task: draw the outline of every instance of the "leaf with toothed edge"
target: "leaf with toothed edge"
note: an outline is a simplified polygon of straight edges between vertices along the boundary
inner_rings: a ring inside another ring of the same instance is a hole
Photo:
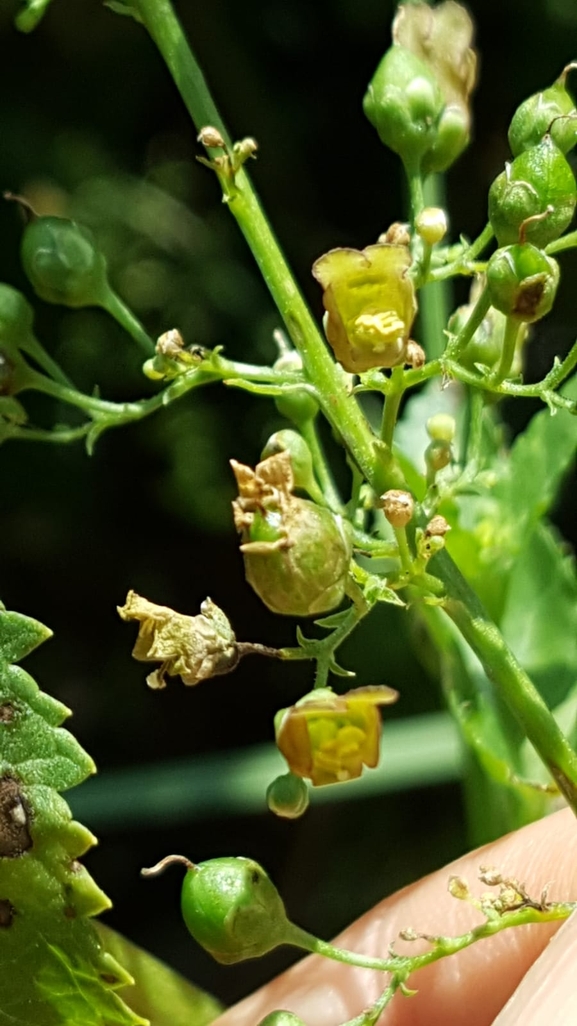
[[[60,726],[70,712],[65,706],[40,691],[33,678],[16,663],[50,636],[51,632],[35,620],[0,608],[0,1022],[29,1026],[145,1026],[147,1020],[133,1013],[115,992],[133,981],[131,977],[107,951],[89,918],[110,907],[108,899],[78,860],[96,842],[90,830],[72,820],[70,809],[58,792],[77,785],[95,770],[94,764],[71,734]]]

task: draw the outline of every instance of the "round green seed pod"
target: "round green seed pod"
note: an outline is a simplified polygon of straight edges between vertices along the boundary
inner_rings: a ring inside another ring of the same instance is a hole
[[[277,816],[288,819],[296,819],[303,815],[309,805],[309,794],[307,785],[301,777],[290,772],[274,779],[267,789],[266,798],[269,809]]]
[[[308,500],[293,497],[288,507],[283,512],[273,509],[255,513],[248,533],[247,542],[242,546],[246,579],[268,608],[277,613],[294,616],[311,616],[330,611],[340,604],[344,596],[351,555],[351,546],[344,532],[341,519],[328,510]]]
[[[21,257],[24,270],[38,296],[49,303],[60,304],[74,308],[103,304],[108,292],[105,258],[96,247],[92,233],[86,228],[70,220],[52,216],[36,218],[25,227],[21,247]]]
[[[290,1011],[283,1010],[279,1010],[271,1013],[261,1020],[258,1026],[306,1026],[302,1019]]]
[[[181,894],[181,910],[187,928],[198,943],[222,964],[231,964],[251,958],[260,957],[286,941],[290,927],[282,900],[276,888],[260,865],[252,860],[244,857],[221,857],[188,868],[184,879]]]
[[[23,341],[27,341],[32,333],[34,313],[32,308],[22,293],[5,283],[0,283],[0,339],[17,346]]]
[[[517,109],[510,124],[508,136],[511,149],[514,156],[539,144],[548,132],[552,136],[553,141],[564,154],[570,151],[577,141],[577,113],[574,102],[566,87],[566,76],[569,66],[553,85],[533,95],[524,101]]]
[[[492,256],[487,267],[487,285],[492,305],[507,316],[527,323],[531,323],[540,319],[550,311],[554,301],[559,281],[559,268],[557,262],[529,242],[499,249]]]
[[[454,416],[444,413],[438,413],[427,419],[426,429],[431,439],[450,444],[454,440],[456,431],[456,424]]]
[[[572,220],[577,200],[577,188],[574,175],[565,157],[550,136],[546,135],[538,145],[521,153],[494,181],[489,192],[489,219],[500,246],[512,245],[520,241],[528,241],[541,248],[559,237],[566,229]]]

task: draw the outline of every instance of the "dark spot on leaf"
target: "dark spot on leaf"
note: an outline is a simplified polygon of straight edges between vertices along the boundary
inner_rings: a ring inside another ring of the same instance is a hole
[[[0,857],[15,858],[20,856],[32,846],[32,840],[29,830],[30,815],[28,805],[21,792],[19,783],[13,777],[5,776],[0,779]]]
[[[14,706],[11,702],[7,701],[0,704],[0,723],[7,723],[12,722],[15,716],[15,710]]]
[[[109,973],[101,973],[100,978],[104,983],[110,986],[114,986],[118,984],[119,980],[117,976],[113,974]]]
[[[256,869],[251,872],[251,882],[255,885],[259,883],[261,879],[261,875],[257,869]]]
[[[0,899],[0,928],[6,928],[10,926],[16,911],[8,899]]]
[[[64,908],[64,914],[66,918],[71,919],[75,919],[77,915],[76,909],[70,905]]]

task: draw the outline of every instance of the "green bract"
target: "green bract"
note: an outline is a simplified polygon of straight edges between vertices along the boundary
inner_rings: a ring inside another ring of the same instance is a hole
[[[242,857],[221,857],[193,866],[187,870],[182,886],[181,899],[182,916],[191,934],[218,962],[229,964],[261,956],[286,941],[289,924],[281,897],[264,870],[253,860]]]
[[[487,283],[492,305],[506,315],[527,323],[538,320],[548,313],[554,302],[559,280],[559,268],[556,261],[528,242],[500,249],[491,257],[487,269]]]
[[[400,156],[409,172],[419,171],[424,174],[447,169],[467,145],[470,134],[470,115],[467,103],[475,81],[476,56],[470,46],[472,35],[472,23],[466,11],[451,0],[433,9],[426,3],[406,3],[400,7],[392,27],[393,44],[380,63],[368,88],[363,105],[365,113],[377,130],[382,141]]]
[[[239,490],[239,497],[233,504],[235,524],[241,534],[246,578],[267,607],[274,612],[295,616],[307,616],[329,611],[339,605],[344,596],[351,554],[351,546],[344,532],[342,521],[327,509],[293,495],[294,481],[290,455],[286,450],[259,463],[254,471],[250,468],[231,460]]]
[[[574,175],[564,155],[548,134],[541,143],[523,152],[494,180],[489,193],[489,218],[500,247],[527,240],[542,248],[559,237],[569,225],[573,217],[577,196],[577,190]]]
[[[48,302],[76,308],[94,305],[99,306],[105,303],[109,289],[106,274],[106,260],[96,247],[92,233],[86,228],[70,220],[52,216],[35,218],[27,226],[22,237],[21,256],[24,270],[38,296]]]
[[[518,107],[511,122],[508,135],[510,147],[514,156],[539,144],[548,132],[555,143],[563,153],[567,153],[577,143],[577,113],[574,102],[566,87],[566,78],[573,65],[569,65],[551,86],[531,96]]]

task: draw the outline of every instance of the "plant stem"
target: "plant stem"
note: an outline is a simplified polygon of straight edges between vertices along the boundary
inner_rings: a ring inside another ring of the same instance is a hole
[[[108,289],[105,301],[103,307],[117,322],[138,344],[147,356],[155,355],[155,344],[147,333],[140,322],[128,307],[112,289]]]
[[[405,390],[404,381],[404,373],[402,368],[398,367],[393,369],[389,382],[389,387],[385,399],[381,429],[381,439],[391,452],[392,450],[394,433],[401,401]]]
[[[480,660],[489,679],[496,686],[532,744],[536,749],[571,808],[577,815],[577,756],[539,693],[510,650],[495,624],[489,618],[477,597],[444,551],[437,556],[437,572],[444,580],[450,594],[442,606]]]
[[[507,317],[506,321],[502,351],[499,365],[491,379],[493,383],[498,384],[506,378],[510,373],[515,354],[516,346],[521,324],[519,321],[511,317]]]
[[[457,359],[477,330],[484,319],[491,305],[487,287],[485,287],[478,298],[476,303],[465,325],[458,335],[449,342],[445,352],[445,356],[450,359]]]
[[[300,424],[300,432],[308,446],[312,456],[314,470],[321,487],[324,500],[332,511],[339,514],[343,512],[343,506],[335,484],[322,447],[314,418]]]
[[[318,388],[322,407],[328,419],[347,440],[351,454],[360,467],[370,464],[374,468],[377,461],[371,432],[354,397],[347,394],[340,369],[335,365],[315,322],[297,286],[276,239],[267,221],[245,170],[241,168],[236,174],[234,191],[227,204],[238,223],[255,258],[293,342],[300,353],[306,374]],[[210,94],[199,66],[189,47],[169,0],[136,0],[136,7],[142,21],[164,57],[197,129],[209,124],[224,132],[224,125]],[[387,472],[384,466],[380,475],[383,479],[383,491]]]

